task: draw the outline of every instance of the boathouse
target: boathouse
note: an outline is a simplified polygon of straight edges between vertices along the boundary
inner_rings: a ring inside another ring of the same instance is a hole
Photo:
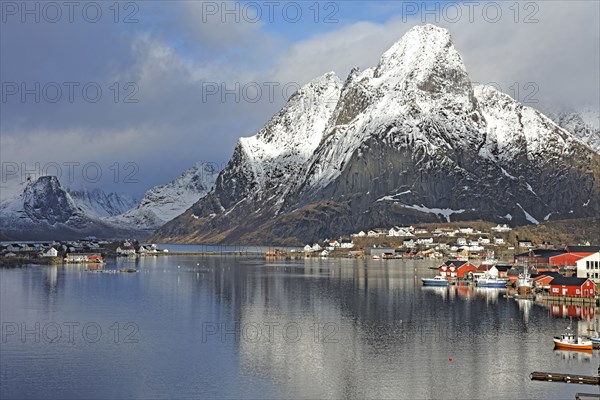
[[[595,291],[595,284],[588,278],[562,277],[555,277],[550,283],[550,296],[577,297],[581,297],[585,298],[594,297]]]
[[[477,267],[471,263],[467,261],[449,260],[440,266],[439,270],[439,274],[444,277],[449,278],[453,278],[464,279],[465,275],[470,272],[472,273],[477,271]]]

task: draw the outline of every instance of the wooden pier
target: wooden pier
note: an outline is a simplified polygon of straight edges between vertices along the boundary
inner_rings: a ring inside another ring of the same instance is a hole
[[[529,375],[531,380],[551,382],[558,382],[571,383],[591,385],[600,385],[600,376],[590,376],[571,374],[556,373],[542,372],[533,372]]]
[[[536,294],[535,299],[541,302],[550,303],[567,304],[584,305],[588,304],[591,305],[599,305],[599,299],[595,297],[586,298],[578,297],[554,296],[547,295],[543,294]]]
[[[578,393],[580,392],[576,393],[575,398],[576,400],[591,399],[600,399],[600,394],[584,393]]]

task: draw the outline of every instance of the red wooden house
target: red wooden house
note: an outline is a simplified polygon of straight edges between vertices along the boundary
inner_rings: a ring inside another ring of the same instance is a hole
[[[589,278],[557,277],[550,282],[550,295],[553,296],[582,297],[588,298],[589,297],[594,297],[595,291],[595,285]]]
[[[532,279],[535,287],[543,288],[544,289],[548,289],[550,288],[550,284],[554,278],[559,278],[564,277],[563,275],[557,272],[543,272],[534,277],[532,274]]]
[[[449,279],[464,279],[465,275],[470,272],[476,272],[477,268],[476,266],[467,261],[449,260],[440,266],[438,274]]]

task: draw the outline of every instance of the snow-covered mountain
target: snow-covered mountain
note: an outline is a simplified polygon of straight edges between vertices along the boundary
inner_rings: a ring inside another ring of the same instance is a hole
[[[88,215],[98,217],[116,216],[125,212],[136,206],[137,202],[134,198],[126,194],[119,194],[112,192],[107,194],[102,190],[98,188],[93,189],[73,190],[67,189],[70,195],[80,209],[81,209]]]
[[[62,187],[57,177],[53,176],[43,176],[35,180],[20,182],[14,181],[12,185],[6,185],[7,193],[3,195],[0,204],[0,229],[3,238],[12,239],[34,240],[53,239],[75,239],[91,235],[118,238],[136,234],[132,231],[108,224],[96,217],[86,213],[66,189]],[[89,205],[99,209],[98,205],[90,201]],[[103,198],[102,194],[98,193],[99,198]]]
[[[598,152],[600,152],[600,111],[592,107],[585,107],[577,110],[565,108],[552,110],[547,114],[556,124],[576,137],[580,139]]]
[[[174,180],[166,184],[157,186],[147,191],[139,204],[135,207],[118,216],[104,218],[108,222],[124,226],[129,226],[151,231],[178,216],[199,200],[202,196],[206,195],[213,186],[219,171],[215,165],[210,163],[197,163]]]
[[[180,216],[171,221],[156,232],[154,239],[210,243],[300,243],[374,227],[427,221],[480,219],[515,224],[537,223],[543,220],[600,215],[600,155],[538,111],[522,105],[507,95],[485,87],[474,87],[447,30],[430,25],[414,27],[384,54],[376,67],[365,71],[353,70],[342,86],[332,72],[305,85],[254,137],[241,139],[231,160],[219,176],[213,190]]]

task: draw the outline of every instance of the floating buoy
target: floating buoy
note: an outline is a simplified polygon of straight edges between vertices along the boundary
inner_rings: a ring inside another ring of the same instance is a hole
[[[179,264],[177,267],[178,268],[180,268]]]
[[[449,357],[449,362],[452,362],[453,359],[451,358],[453,357]]]

